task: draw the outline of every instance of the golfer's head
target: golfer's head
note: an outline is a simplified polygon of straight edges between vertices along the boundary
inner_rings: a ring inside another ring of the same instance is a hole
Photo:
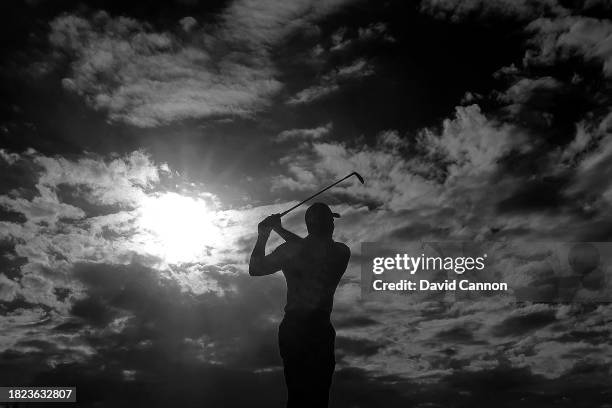
[[[305,216],[305,220],[308,232],[311,235],[326,236],[331,236],[334,229],[334,218],[340,217],[340,215],[332,212],[330,208],[325,203],[318,202],[311,205],[306,211]]]

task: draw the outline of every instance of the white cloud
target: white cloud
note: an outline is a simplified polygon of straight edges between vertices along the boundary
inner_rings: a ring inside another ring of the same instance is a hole
[[[444,160],[450,161],[449,172],[449,179],[484,173],[489,174],[494,170],[498,160],[515,148],[528,149],[525,138],[519,130],[510,125],[497,123],[483,115],[478,105],[456,108],[456,118],[443,120],[442,132],[439,136],[430,130],[425,130],[421,136],[421,140],[430,154],[443,154]]]
[[[52,21],[49,39],[55,49],[63,52],[72,61],[70,74],[62,81],[65,88],[82,96],[92,108],[108,112],[109,119],[143,127],[157,126],[176,120],[234,115],[242,116],[251,114],[267,107],[271,99],[283,86],[277,78],[278,71],[270,57],[270,51],[291,32],[308,26],[311,22],[337,9],[346,1],[319,2],[304,0],[294,2],[237,0],[221,13],[219,24],[198,29],[196,20],[188,16],[179,21],[182,29],[190,34],[188,39],[169,31],[157,32],[147,24],[131,18],[110,16],[102,11],[90,18],[64,14]]]
[[[22,214],[31,222],[37,223],[42,222],[46,223],[52,226],[56,224],[59,219],[78,219],[83,217],[84,213],[81,209],[68,204],[59,202],[56,194],[48,189],[40,188],[40,195],[30,200],[26,200],[22,198],[13,198],[6,196],[0,196],[0,206]]]
[[[292,177],[275,176],[272,180],[272,189],[276,190],[284,188],[292,190],[308,190],[316,188],[316,175],[311,171],[298,164],[288,164],[287,171]]]
[[[352,63],[344,66],[340,66],[333,74],[329,74],[326,78],[338,80],[343,80],[350,79],[359,78],[371,75],[374,73],[374,68],[369,62],[362,58],[356,60]]]
[[[9,164],[13,164],[14,163],[18,160],[19,156],[17,154],[13,153],[9,153],[4,150],[5,149],[0,149],[0,156],[3,160]]]
[[[458,107],[455,119],[444,120],[441,133],[427,129],[421,133],[413,146],[393,132],[382,132],[378,138],[378,145],[373,148],[365,146],[352,147],[342,143],[332,142],[325,143],[314,141],[305,151],[301,151],[284,160],[294,168],[313,173],[321,180],[334,180],[356,170],[368,179],[365,185],[355,185],[342,190],[361,200],[372,201],[394,210],[414,208],[424,205],[438,205],[444,191],[459,186],[474,188],[485,184],[488,180],[485,176],[491,175],[496,167],[497,160],[522,143],[521,133],[514,131],[512,127],[498,124],[487,119],[476,104],[466,107]],[[277,184],[296,189],[309,189],[309,183],[302,183],[296,178],[289,176],[284,179],[294,179],[297,183],[286,180],[282,183],[277,180]],[[408,157],[401,151],[412,146],[419,149],[425,155]],[[438,178],[444,173],[444,181]]]
[[[303,90],[299,92],[287,101],[288,104],[293,105],[308,103],[322,98],[339,90],[340,88],[338,84],[334,83],[328,83],[330,84],[312,86]]]
[[[596,147],[582,158],[577,167],[574,177],[574,183],[570,188],[570,192],[577,194],[583,192],[587,192],[592,197],[597,197],[597,200],[603,200],[612,206],[612,134],[607,134],[600,142],[594,144]],[[575,144],[585,144],[580,139],[576,139]],[[586,138],[579,134],[578,137]],[[570,145],[570,148],[575,147],[575,145]]]
[[[19,284],[14,281],[9,279],[1,273],[0,276],[0,302],[10,302],[14,300],[16,296]]]
[[[72,74],[63,80],[64,87],[81,95],[94,109],[107,111],[110,119],[126,122],[141,127],[155,126],[175,120],[222,115],[245,115],[266,105],[268,98],[278,91],[282,85],[274,78],[274,69],[266,58],[251,58],[248,64],[242,63],[238,54],[217,57],[197,44],[183,44],[174,34],[153,32],[137,20],[125,18],[112,18],[102,12],[91,21],[81,17],[65,16],[58,18],[52,22],[51,44],[72,56]]]
[[[350,45],[352,41],[346,37],[348,31],[346,27],[341,27],[334,32],[331,37],[332,45],[330,48],[330,51],[340,51],[344,49]]]
[[[543,91],[553,91],[562,88],[562,83],[556,79],[549,76],[534,79],[528,78],[521,78],[509,87],[502,96],[501,99],[506,102],[517,104],[523,104],[528,101],[531,96],[536,92]]]
[[[359,58],[350,64],[339,67],[321,77],[320,83],[307,88],[300,91],[287,101],[288,104],[293,105],[309,103],[322,98],[339,90],[342,84],[349,81],[369,76],[374,74],[374,66],[363,58]]]
[[[527,31],[531,33],[532,37],[529,41],[531,47],[525,55],[524,64],[529,65],[541,64],[550,65],[575,55],[579,56],[588,61],[593,60],[602,62],[602,71],[605,76],[612,77],[612,22],[608,20],[601,20],[589,17],[575,16],[551,19],[547,18],[540,18],[530,23],[527,27]]]
[[[38,185],[43,187],[54,188],[63,184],[71,186],[88,186],[90,199],[101,204],[115,204],[130,205],[141,199],[143,195],[143,189],[158,181],[160,172],[162,168],[153,164],[147,155],[139,151],[135,151],[126,156],[108,161],[98,158],[82,158],[76,161],[71,161],[61,157],[55,158],[40,155],[34,158],[34,163],[43,168]]]
[[[288,172],[273,179],[273,187],[297,191],[314,191],[318,185],[326,185],[356,170],[366,178],[365,186],[348,180],[329,193],[339,195],[356,209],[366,204],[377,209],[375,218],[372,213],[351,217],[351,223],[360,226],[347,230],[344,236],[355,242],[392,239],[396,242],[414,239],[489,239],[516,234],[535,239],[556,238],[575,239],[595,232],[600,224],[609,218],[609,204],[604,201],[592,202],[587,198],[599,190],[603,198],[612,196],[611,177],[600,177],[611,172],[608,157],[612,139],[597,137],[588,143],[590,154],[565,153],[561,150],[552,151],[541,158],[541,174],[554,178],[568,170],[564,163],[560,168],[561,156],[574,155],[571,166],[578,166],[576,176],[569,184],[559,187],[559,205],[562,211],[554,212],[518,206],[509,210],[501,204],[522,194],[526,184],[537,182],[520,173],[509,172],[510,157],[531,154],[539,142],[519,127],[497,121],[483,114],[477,105],[457,108],[454,118],[444,120],[440,128],[425,129],[418,134],[401,136],[391,131],[382,132],[373,146],[334,142],[313,141],[306,143],[282,160]],[[592,206],[590,218],[584,218],[571,209],[583,202],[585,206]]]
[[[197,24],[197,20],[191,16],[187,16],[178,21],[185,32],[190,32]]]
[[[19,295],[29,302],[50,306],[58,310],[67,310],[70,302],[57,300],[53,289],[75,285],[68,276],[71,265],[76,262],[130,263],[134,252],[129,243],[134,228],[132,208],[146,195],[145,190],[159,180],[157,167],[150,161],[149,157],[138,151],[131,154],[108,161],[98,158],[87,157],[74,161],[59,157],[49,157],[30,151],[16,157],[15,161],[29,162],[29,167],[39,172],[33,175],[37,181],[33,191],[15,191],[8,195],[0,195],[0,204],[25,216],[25,222],[3,222],[1,238],[10,240],[14,244],[13,253],[24,260],[16,294],[11,292],[11,296]],[[92,204],[118,206],[112,215],[88,217],[85,211],[77,206],[63,202],[58,194],[59,187],[70,186],[81,199]],[[108,232],[111,236],[105,237]]]
[[[330,133],[333,127],[332,122],[328,122],[327,124],[315,128],[299,129],[291,129],[283,131],[276,136],[275,140],[278,142],[282,142],[290,140],[310,139],[318,139]]]

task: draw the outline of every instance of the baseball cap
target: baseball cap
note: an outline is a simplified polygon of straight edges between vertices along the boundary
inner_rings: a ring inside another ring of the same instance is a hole
[[[329,206],[321,202],[316,202],[309,207],[306,211],[305,216],[306,221],[312,220],[316,220],[330,218],[338,218],[341,216],[337,213],[332,212]]]

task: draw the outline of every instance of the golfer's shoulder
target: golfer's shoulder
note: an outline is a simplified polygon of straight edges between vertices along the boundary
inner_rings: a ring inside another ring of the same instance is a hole
[[[334,244],[334,249],[339,256],[348,258],[349,257],[350,257],[351,252],[349,247],[345,244],[340,242],[335,241]]]
[[[300,252],[301,249],[303,245],[303,243],[299,241],[295,241],[297,242],[287,242],[283,243],[276,248],[275,252],[279,253],[280,254],[288,256],[292,256]]]

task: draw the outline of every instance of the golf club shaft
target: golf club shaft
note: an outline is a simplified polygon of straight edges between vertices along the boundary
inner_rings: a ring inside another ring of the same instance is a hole
[[[299,203],[280,214],[280,218],[281,217],[285,215],[306,202],[319,195],[336,185],[350,177],[354,175],[356,173],[352,173],[337,181],[325,188],[307,198]]]

